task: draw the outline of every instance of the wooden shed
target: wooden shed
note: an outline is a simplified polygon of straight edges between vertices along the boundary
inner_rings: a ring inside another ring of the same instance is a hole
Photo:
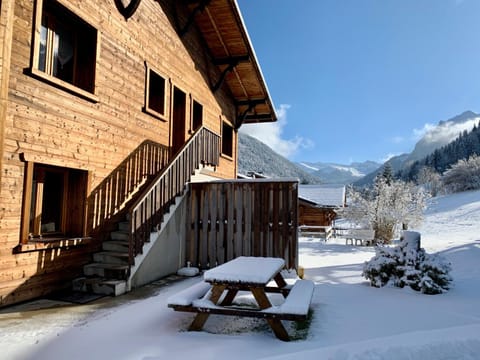
[[[299,185],[299,218],[298,222],[300,226],[316,226],[327,227],[332,226],[336,216],[335,210],[344,207],[346,203],[346,195],[344,186],[338,186],[306,185]]]
[[[79,286],[82,290],[93,284],[95,289],[119,294],[164,273],[172,272],[186,260],[184,244],[186,231],[191,231],[196,215],[187,212],[189,184],[201,169],[211,179],[235,179],[237,171],[237,131],[243,123],[270,122],[276,120],[275,110],[236,2],[232,0],[193,1],[189,0],[1,0],[0,8],[0,306],[27,300],[70,286],[72,279],[83,279]],[[284,212],[296,220],[296,204],[294,200]],[[296,196],[296,184],[291,184],[287,189]],[[172,264],[164,269],[153,268],[159,264]],[[222,198],[214,203],[221,207],[226,198]],[[256,228],[256,236],[264,238],[263,232]],[[149,253],[157,257],[148,263]],[[218,261],[209,254],[209,263]],[[242,255],[231,251],[230,256]]]

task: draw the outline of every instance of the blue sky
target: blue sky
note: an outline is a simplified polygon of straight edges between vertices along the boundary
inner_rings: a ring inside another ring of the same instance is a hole
[[[422,133],[432,125],[468,110],[480,113],[480,0],[237,0],[279,118],[276,124],[242,126],[241,130],[258,137],[277,151],[293,161],[311,161],[334,162],[346,164],[368,160],[381,161],[392,155],[411,151]]]

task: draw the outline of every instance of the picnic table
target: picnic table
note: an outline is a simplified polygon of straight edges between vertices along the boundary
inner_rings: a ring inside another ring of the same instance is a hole
[[[188,330],[198,331],[202,329],[209,316],[213,314],[265,318],[277,338],[286,341],[290,340],[288,333],[280,320],[300,321],[307,319],[310,304],[314,288],[313,282],[309,280],[296,280],[294,284],[287,284],[281,273],[285,265],[284,260],[280,258],[258,257],[239,257],[226,263],[205,272],[202,281],[170,298],[167,305],[177,311],[184,311],[197,313]],[[258,305],[258,309],[233,306],[233,300],[239,291],[246,291],[252,294]],[[286,300],[278,306],[273,306],[268,296],[269,293],[281,293]]]

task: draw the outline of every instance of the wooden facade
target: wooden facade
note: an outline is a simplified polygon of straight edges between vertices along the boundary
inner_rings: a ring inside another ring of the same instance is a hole
[[[138,192],[162,170],[201,127],[217,135],[222,141],[223,152],[216,164],[215,176],[222,179],[236,178],[237,129],[246,122],[275,121],[275,113],[235,1],[231,0],[211,0],[206,6],[203,1],[145,0],[132,2],[136,6],[122,10],[123,1],[86,0],[1,0],[0,8],[0,307],[40,296],[66,286],[70,280],[81,273],[83,265],[91,260],[91,254],[100,247],[98,234],[120,211],[126,211]]]

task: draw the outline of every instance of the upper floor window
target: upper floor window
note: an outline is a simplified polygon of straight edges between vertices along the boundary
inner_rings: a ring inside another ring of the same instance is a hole
[[[194,132],[200,128],[203,124],[203,107],[200,103],[193,99],[192,104],[191,114],[192,119],[191,128],[193,132]]]
[[[54,0],[39,0],[38,4],[42,12],[37,14],[37,34],[33,65],[33,70],[37,75],[41,75],[36,70],[46,75],[47,79],[52,81],[58,85],[63,86],[62,81],[93,94],[95,89],[95,69],[97,53],[97,30],[85,22],[69,10]],[[60,83],[54,79],[61,80]],[[72,90],[68,85],[66,87]]]
[[[167,101],[167,80],[147,65],[146,84],[145,111],[166,121],[167,117],[166,107]]]
[[[225,155],[229,157],[233,157],[233,130],[232,126],[231,126],[225,122],[223,122],[222,129],[222,155]]]

